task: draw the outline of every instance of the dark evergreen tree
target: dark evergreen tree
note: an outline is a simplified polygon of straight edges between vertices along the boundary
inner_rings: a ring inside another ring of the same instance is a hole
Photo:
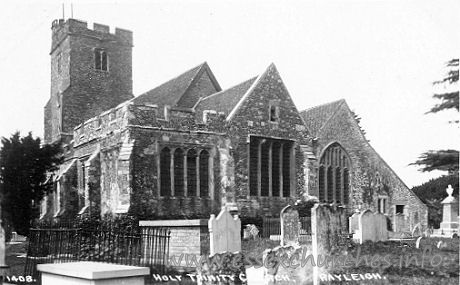
[[[416,165],[421,167],[419,171],[428,171],[437,170],[446,171],[450,174],[458,174],[459,168],[459,152],[456,150],[452,150],[431,150],[421,154],[418,160],[410,165]],[[454,90],[450,90],[447,88],[448,91],[441,93],[436,93],[432,96],[436,99],[441,100],[441,102],[437,104],[430,110],[426,113],[436,113],[445,110],[453,110],[459,111],[459,93],[458,89]],[[445,64],[448,70],[443,79],[433,82],[433,85],[455,86],[459,79],[459,59],[451,59]],[[453,120],[452,122],[458,123],[458,120]]]
[[[2,147],[0,151],[0,191],[2,214],[4,222],[9,224],[18,234],[24,235],[28,235],[29,227],[31,220],[38,217],[40,202],[44,196],[52,190],[52,181],[47,179],[47,174],[56,169],[62,161],[60,144],[46,145],[41,145],[41,138],[33,138],[30,132],[28,136],[22,137],[18,131],[9,138],[2,138]]]

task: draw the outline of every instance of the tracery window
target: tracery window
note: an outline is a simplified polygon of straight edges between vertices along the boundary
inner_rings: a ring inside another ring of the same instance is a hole
[[[160,196],[193,197],[210,197],[210,165],[211,158],[208,150],[202,150],[198,152],[196,148],[175,148],[163,147],[160,153],[159,176]]]
[[[249,196],[278,197],[291,197],[291,179],[294,168],[292,164],[293,159],[292,157],[293,141],[270,138],[251,136],[249,146]]]
[[[321,202],[328,202],[330,203],[335,202],[339,204],[347,205],[349,201],[350,177],[350,160],[347,153],[338,143],[334,143],[325,150],[321,156],[318,172],[318,180],[319,190],[318,197]]]

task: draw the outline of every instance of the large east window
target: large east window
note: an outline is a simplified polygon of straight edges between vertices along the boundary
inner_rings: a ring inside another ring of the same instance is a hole
[[[250,196],[274,197],[291,197],[291,177],[294,177],[293,150],[293,141],[269,138],[263,137],[251,136],[249,148],[249,192]]]
[[[318,180],[319,190],[318,197],[321,202],[337,203],[340,204],[347,205],[349,201],[350,177],[350,160],[346,152],[338,143],[334,143],[325,150],[321,156],[318,171]]]

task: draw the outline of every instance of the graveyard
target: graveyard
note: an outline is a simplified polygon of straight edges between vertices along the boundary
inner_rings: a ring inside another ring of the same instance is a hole
[[[139,256],[138,263],[127,263],[121,259],[96,259],[113,250],[119,258],[124,246],[133,247],[135,243],[120,243],[115,246],[105,248],[97,254],[88,254],[86,259],[72,259],[72,253],[61,248],[58,254],[48,247],[46,259],[38,260],[34,265],[38,271],[26,271],[34,252],[31,247],[33,240],[16,239],[6,244],[6,256],[7,272],[3,281],[7,284],[56,284],[44,282],[51,276],[56,276],[57,272],[67,272],[69,262],[77,262],[71,268],[91,266],[83,271],[101,267],[105,273],[109,270],[103,266],[118,266],[112,272],[135,270],[140,283],[146,274],[145,284],[343,284],[354,282],[358,284],[459,284],[459,239],[455,237],[424,234],[419,231],[396,239],[387,229],[380,214],[365,210],[348,217],[343,208],[332,205],[310,204],[307,210],[297,205],[287,205],[280,213],[279,228],[271,228],[269,232],[242,224],[237,214],[231,214],[230,207],[224,207],[217,217],[213,215],[207,220],[157,221],[140,221],[141,230],[139,251],[131,248],[132,254]],[[158,247],[159,240],[150,239],[150,233],[154,227],[168,228],[168,250],[161,253],[169,258],[164,268],[152,266],[142,260],[157,260],[157,254],[145,246]],[[197,259],[185,267],[180,261],[171,263],[172,258],[180,255]],[[310,213],[309,217],[301,217],[298,213]],[[47,248],[43,238],[40,248]],[[102,248],[105,241],[97,240]],[[311,223],[304,223],[305,218]],[[94,276],[101,273],[93,272]]]

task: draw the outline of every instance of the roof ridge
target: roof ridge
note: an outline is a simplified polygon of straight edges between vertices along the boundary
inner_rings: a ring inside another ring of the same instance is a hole
[[[342,99],[335,101],[330,103],[330,104],[334,103],[338,103],[338,104],[335,108],[335,109],[327,119],[325,120],[323,125],[318,129],[317,134],[319,134],[328,122],[336,115],[340,108],[345,102],[346,105],[346,101],[343,99]]]
[[[329,105],[331,105],[335,103],[339,103],[341,101],[347,101],[343,98],[341,99],[340,99],[333,101],[325,103],[305,109],[302,111],[300,112],[306,112],[317,108],[322,107]]]
[[[198,68],[198,70],[197,72],[201,69],[204,64],[208,64],[205,62],[187,70],[183,72],[182,72],[176,76],[167,80],[152,88],[131,99],[130,100],[134,99],[145,94],[162,86],[170,82],[179,78],[185,74],[192,71],[197,68]],[[195,73],[195,77],[196,75],[198,73]]]
[[[187,86],[184,90],[184,91],[180,96],[178,100],[178,103],[180,100],[187,92],[191,87],[193,82],[198,79],[196,78],[203,72],[204,68],[208,67],[209,68],[206,61],[205,62],[195,67],[195,68],[199,67],[195,74],[191,77],[191,79],[187,85]],[[193,69],[189,70],[192,71]],[[184,71],[183,75],[185,73]]]
[[[205,100],[209,98],[217,95],[221,95],[221,94],[226,92],[230,90],[240,86],[244,84],[249,82],[249,81],[257,79],[257,76],[255,76],[251,78],[239,83],[232,86],[224,90],[217,92],[206,97],[201,98],[201,100]]]

